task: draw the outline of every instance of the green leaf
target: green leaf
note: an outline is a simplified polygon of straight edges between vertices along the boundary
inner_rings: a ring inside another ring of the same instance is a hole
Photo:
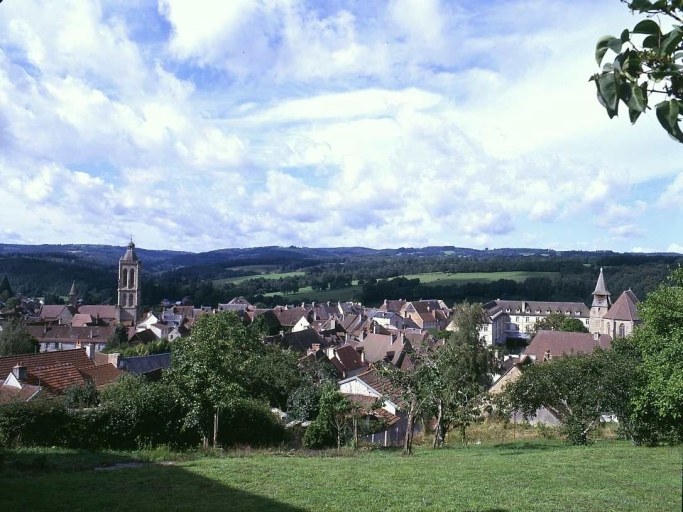
[[[624,29],[621,34],[620,39],[622,43],[626,43],[630,38],[630,34],[628,29]]]
[[[626,102],[629,110],[629,117],[632,124],[635,123],[639,116],[645,111],[647,104],[647,99],[642,88],[635,83],[631,83],[630,86],[630,96]]]
[[[660,41],[661,39],[659,35],[650,35],[646,37],[643,40],[642,44],[643,48],[647,48],[651,49],[659,47]]]
[[[637,10],[641,12],[647,11],[648,9],[652,8],[652,3],[648,0],[633,0],[633,1],[629,3],[629,8],[632,10]]]
[[[633,28],[632,32],[634,33],[652,35],[659,35],[661,34],[659,25],[654,21],[650,19],[646,19],[641,21]]]
[[[595,54],[595,58],[598,65],[600,65],[608,48],[612,48],[614,40],[619,41],[619,50],[621,45],[621,41],[617,39],[612,36],[608,35],[600,38],[596,45]]]
[[[667,55],[674,52],[677,48],[683,38],[683,32],[680,28],[676,27],[664,37],[661,46],[661,50],[663,54]]]
[[[599,101],[607,111],[610,118],[615,117],[618,113],[618,103],[619,99],[618,92],[619,81],[618,76],[612,72],[610,73],[603,73],[597,76],[596,81],[598,99]]]
[[[676,140],[683,143],[683,132],[678,125],[679,105],[676,100],[669,100],[659,103],[656,107],[656,114],[660,123],[670,136]]]

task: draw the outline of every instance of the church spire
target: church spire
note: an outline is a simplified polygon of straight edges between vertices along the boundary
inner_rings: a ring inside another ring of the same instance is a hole
[[[72,281],[72,284],[68,295],[68,299],[69,305],[74,306],[78,305],[77,304],[77,292],[75,284],[75,281]]]
[[[610,294],[607,290],[605,285],[603,272],[603,268],[601,266],[600,271],[600,272],[593,295],[598,295],[609,296]]]
[[[604,332],[602,319],[609,309],[611,305],[610,293],[606,287],[602,268],[600,268],[600,272],[593,295],[593,299],[590,312],[589,325],[590,333],[599,334]]]

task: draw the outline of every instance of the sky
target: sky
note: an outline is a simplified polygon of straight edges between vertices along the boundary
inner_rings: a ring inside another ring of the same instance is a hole
[[[683,145],[670,139],[650,112],[632,126],[626,114],[611,121],[598,103],[590,76],[599,70],[593,56],[597,38],[635,25],[639,19],[617,0],[390,0],[384,1],[212,0],[5,0],[0,5],[0,243],[85,243],[125,245],[132,234],[137,247],[194,251],[270,245],[321,247],[354,246],[385,248],[448,245],[479,248],[532,247],[562,250],[683,251]]]

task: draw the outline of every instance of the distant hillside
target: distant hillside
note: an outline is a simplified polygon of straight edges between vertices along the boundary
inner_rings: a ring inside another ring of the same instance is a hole
[[[580,280],[583,284],[574,286],[574,295],[583,295],[583,290],[594,278],[595,268],[602,266],[613,269],[616,280],[641,289],[650,290],[652,280],[665,275],[669,266],[681,261],[680,254],[633,254],[608,251],[557,251],[535,248],[474,249],[451,246],[434,246],[418,248],[376,249],[360,247],[319,248],[266,246],[250,248],[230,248],[199,253],[135,248],[143,263],[143,299],[148,304],[156,304],[162,298],[176,298],[188,296],[209,303],[232,298],[231,293],[254,297],[307,287],[320,291],[348,286],[352,282],[366,282],[404,275],[437,272],[503,272],[510,271],[559,273],[559,286],[569,290],[569,282]],[[72,281],[76,281],[80,296],[90,302],[107,303],[115,300],[118,259],[125,253],[125,247],[87,244],[29,245],[0,244],[0,276],[7,275],[14,290],[29,296],[66,295]],[[289,273],[288,283],[273,279],[266,283],[230,282],[232,278],[248,277],[254,282],[261,274]],[[300,273],[295,279],[291,273]]]

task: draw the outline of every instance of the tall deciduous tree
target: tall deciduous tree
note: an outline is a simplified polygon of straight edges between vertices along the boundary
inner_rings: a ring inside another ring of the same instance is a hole
[[[436,426],[434,447],[443,445],[446,433],[452,428],[459,428],[462,442],[466,444],[466,429],[478,415],[480,400],[491,382],[492,354],[480,338],[480,327],[485,320],[483,307],[479,304],[463,303],[455,307],[453,324],[456,329],[444,340],[444,346],[436,349],[435,358],[435,384],[434,403],[436,407]]]
[[[446,434],[451,428],[459,428],[462,440],[466,443],[466,430],[478,414],[480,399],[490,383],[490,374],[492,359],[490,352],[480,339],[479,328],[484,320],[484,311],[480,304],[463,303],[455,308],[454,329],[441,343],[408,354],[413,365],[402,369],[386,366],[381,369],[383,373],[402,394],[402,398],[407,408],[407,425],[404,443],[404,453],[411,454],[415,420],[423,415],[436,420],[434,447],[443,445]]]
[[[639,304],[639,312],[644,324],[637,327],[630,337],[615,342],[615,349],[622,353],[636,357],[639,363],[634,379],[634,385],[625,423],[633,439],[638,443],[652,444],[662,439],[678,441],[683,440],[683,268],[679,267],[673,271],[668,280],[648,296],[646,300]]]
[[[600,38],[596,46],[595,55],[598,66],[602,65],[602,71],[590,78],[595,83],[599,100],[611,118],[617,116],[620,101],[626,106],[632,123],[648,108],[650,99],[656,97],[658,102],[655,106],[657,119],[670,136],[683,144],[683,133],[679,124],[683,110],[683,35],[683,0],[622,0],[631,10],[649,16],[639,22],[630,30],[624,28],[619,37],[607,36]],[[601,65],[608,50],[616,54],[613,61]]]
[[[19,354],[33,353],[38,351],[39,347],[38,341],[30,334],[21,320],[17,319],[10,319],[1,326],[0,335],[0,356],[14,355]]]
[[[214,444],[217,437],[217,422],[221,407],[226,407],[234,400],[247,399],[263,395],[265,385],[261,380],[255,377],[259,363],[264,352],[264,346],[255,334],[246,327],[237,315],[231,312],[214,315],[206,315],[201,317],[194,326],[191,336],[175,340],[172,349],[172,366],[169,376],[172,382],[176,383],[181,391],[189,411],[187,419],[188,426],[197,427],[204,438],[204,444],[208,444],[209,437],[213,434]]]

